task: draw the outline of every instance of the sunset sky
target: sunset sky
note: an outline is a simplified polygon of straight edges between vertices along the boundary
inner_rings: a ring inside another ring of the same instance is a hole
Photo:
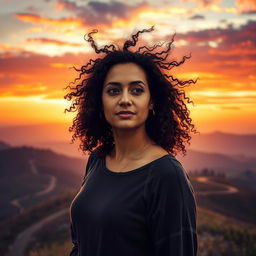
[[[66,123],[72,121],[74,114],[64,113],[64,109],[70,106],[70,102],[62,97],[68,92],[62,89],[78,75],[70,66],[78,67],[86,63],[89,58],[96,57],[89,44],[84,40],[84,35],[97,28],[99,32],[95,37],[99,46],[128,39],[131,34],[143,28],[149,28],[154,24],[156,29],[140,38],[150,45],[156,43],[170,40],[176,31],[171,58],[180,61],[184,55],[191,53],[192,57],[183,64],[171,71],[175,77],[184,80],[200,78],[196,84],[191,84],[186,90],[194,105],[188,104],[194,124],[200,132],[210,132],[216,130],[235,133],[256,133],[256,0],[187,0],[177,1],[167,0],[103,1],[39,0],[0,0],[0,35],[0,126],[61,122]]]

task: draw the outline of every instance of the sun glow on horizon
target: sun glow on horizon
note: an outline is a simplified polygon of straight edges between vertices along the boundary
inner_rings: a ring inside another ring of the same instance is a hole
[[[112,44],[120,45],[137,31],[154,25],[154,32],[140,34],[139,44],[145,44],[150,47],[159,42],[165,42],[162,49],[166,49],[166,43],[172,40],[172,36],[176,34],[168,60],[173,61],[174,68],[165,72],[181,81],[190,80],[197,80],[195,84],[191,82],[183,89],[195,104],[187,104],[194,119],[204,131],[229,129],[235,132],[256,132],[256,121],[254,117],[256,113],[256,79],[255,70],[256,62],[255,58],[256,50],[255,38],[256,22],[256,5],[249,1],[232,0],[227,4],[222,1],[175,1],[171,4],[165,1],[156,2],[146,1],[142,2],[108,1],[101,2],[101,6],[87,2],[80,2],[68,0],[54,3],[47,1],[42,3],[29,1],[14,6],[7,2],[2,8],[2,36],[0,46],[0,98],[1,124],[13,124],[40,123],[52,121],[63,122],[69,122],[75,113],[63,113],[65,108],[69,107],[71,103],[63,98],[66,93],[63,89],[79,75],[72,67],[80,68],[91,59],[95,60],[98,56],[91,47],[90,43],[84,40],[93,29],[99,29],[98,33],[93,35],[99,48]],[[182,63],[184,55],[189,56],[190,52],[192,57]]]

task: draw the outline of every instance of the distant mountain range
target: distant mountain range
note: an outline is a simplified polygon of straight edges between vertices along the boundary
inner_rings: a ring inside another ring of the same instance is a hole
[[[68,131],[68,125],[64,123],[48,123],[46,124],[29,125],[11,126],[0,126],[0,140],[13,145],[19,145],[26,144],[30,145],[30,144],[35,142],[56,141],[69,141],[71,137]]]
[[[193,135],[191,142],[191,149],[193,149],[204,152],[214,152],[221,153],[227,155],[238,155],[242,158],[243,156],[256,157],[256,134],[231,134],[218,131],[210,133],[204,133]]]
[[[0,150],[5,149],[7,149],[11,147],[11,145],[7,143],[0,141]]]
[[[82,151],[78,151],[78,141],[74,142],[74,144],[70,144],[72,135],[68,130],[70,125],[63,123],[50,123],[48,124],[44,124],[21,126],[0,127],[0,140],[10,144],[13,146],[28,145],[45,148],[49,148],[67,155],[79,157],[83,157]],[[216,132],[208,133],[192,134],[191,145],[187,145],[187,149],[208,153],[216,153],[232,156],[236,155],[236,159],[248,161],[247,157],[256,157],[256,134],[231,134],[218,131],[214,131]]]
[[[12,146],[33,146],[39,148],[51,149],[55,151],[69,156],[76,157],[85,157],[81,151],[78,151],[79,146],[76,140],[72,145],[71,142],[72,134],[68,132],[68,126],[65,124],[53,123],[55,124],[46,124],[30,125],[3,127],[0,126],[0,141],[1,141]]]

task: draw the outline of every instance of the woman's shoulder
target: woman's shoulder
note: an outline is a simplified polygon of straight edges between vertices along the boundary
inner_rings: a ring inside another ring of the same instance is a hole
[[[182,165],[178,159],[173,155],[169,153],[165,155],[159,159],[161,161],[156,161],[152,169],[152,174],[155,175],[159,176],[172,175],[176,174],[176,172],[181,173],[185,171]]]
[[[87,170],[87,172],[90,167],[91,166],[97,161],[99,160],[99,158],[98,154],[96,150],[92,150],[94,151],[88,153],[87,164],[87,168],[86,168]]]
[[[149,191],[161,191],[161,193],[166,193],[175,194],[178,198],[179,196],[186,200],[191,199],[194,194],[194,189],[190,180],[189,176],[179,160],[173,155],[170,154],[158,161],[153,165],[147,180],[146,185],[146,192],[149,193]]]
[[[152,167],[150,174],[150,178],[151,180],[160,181],[165,181],[177,185],[177,181],[181,186],[183,182],[184,183],[190,183],[190,179],[188,174],[187,172],[181,163],[174,155],[170,154],[168,154],[160,159],[160,161],[156,161],[154,165]]]
[[[90,160],[93,161],[91,160],[95,160],[99,158],[100,158],[100,154],[98,150],[96,149],[98,148],[95,149],[88,153],[89,157],[88,156],[88,161]]]
[[[152,156],[155,156],[156,161],[154,161],[154,165],[152,166],[156,167],[152,169],[158,169],[158,175],[170,175],[170,173],[173,173],[175,169],[183,169],[183,167],[182,165],[172,153],[166,151],[166,150],[159,146],[154,146],[156,147],[152,147],[149,154]]]

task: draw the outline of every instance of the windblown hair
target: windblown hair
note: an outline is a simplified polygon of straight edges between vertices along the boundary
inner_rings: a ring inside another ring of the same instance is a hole
[[[171,69],[180,65],[191,56],[184,56],[180,63],[174,60],[170,61],[168,59],[175,34],[170,42],[166,43],[165,49],[162,50],[163,43],[158,43],[151,47],[145,45],[140,47],[135,51],[130,51],[130,47],[135,47],[140,34],[146,32],[150,32],[154,30],[154,25],[149,29],[144,29],[132,35],[132,39],[124,42],[122,49],[114,44],[106,45],[102,48],[98,48],[92,36],[97,30],[90,32],[86,41],[88,41],[97,54],[102,56],[95,59],[90,59],[87,64],[78,69],[73,67],[80,75],[65,88],[71,90],[64,98],[69,100],[74,99],[69,109],[65,109],[65,112],[73,110],[78,111],[71,127],[69,127],[69,132],[74,131],[71,144],[78,137],[81,142],[79,146],[84,153],[87,151],[96,152],[101,158],[107,155],[114,147],[114,141],[111,126],[106,120],[102,108],[102,103],[101,96],[106,75],[112,66],[121,63],[135,63],[143,69],[146,75],[151,97],[153,101],[154,107],[155,115],[150,111],[147,119],[145,123],[145,128],[148,135],[154,142],[162,147],[169,153],[176,155],[178,151],[182,151],[184,156],[186,153],[185,143],[190,144],[190,132],[197,133],[189,115],[190,113],[184,101],[186,99],[188,103],[193,103],[185,94],[183,88],[188,84],[197,82],[193,80],[182,81],[166,73]],[[70,84],[74,84],[79,80],[75,87],[70,87]],[[157,53],[156,48],[161,48]]]

